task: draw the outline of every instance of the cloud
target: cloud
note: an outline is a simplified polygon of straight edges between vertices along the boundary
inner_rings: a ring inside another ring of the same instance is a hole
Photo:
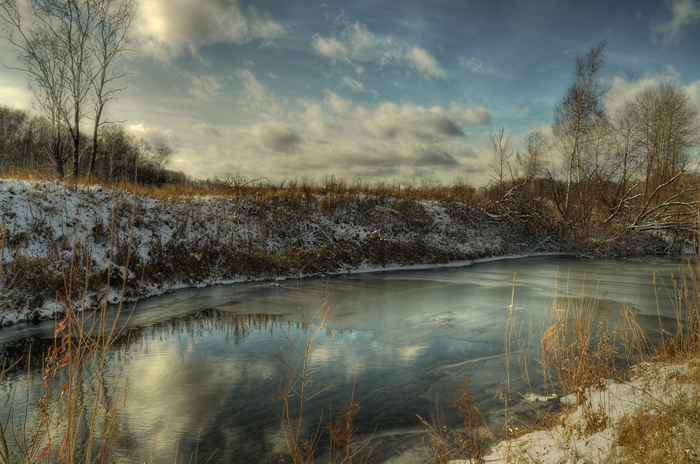
[[[6,73],[0,76],[0,95],[2,95],[2,104],[5,104],[25,110],[32,110],[33,95],[29,89],[23,75],[22,77],[20,73],[9,74],[11,73]]]
[[[151,145],[155,145],[161,143],[168,145],[171,147],[177,147],[180,143],[180,138],[174,130],[170,129],[166,129],[159,127],[151,127],[140,124],[126,126],[128,130],[136,136],[145,140]]]
[[[237,0],[139,0],[139,16],[133,28],[143,51],[159,59],[166,61],[180,55],[187,49],[195,55],[199,47],[218,43],[247,43],[254,39],[271,40],[284,34],[284,28],[265,14],[261,14],[251,7],[243,12]]]
[[[256,123],[226,127],[199,124],[195,126],[196,131],[209,137],[211,146],[202,148],[191,157],[206,158],[207,171],[223,173],[239,170],[251,176],[263,176],[277,180],[303,173],[313,179],[332,173],[348,178],[359,177],[393,179],[402,183],[411,182],[431,173],[443,179],[451,179],[460,174],[469,176],[484,169],[491,157],[490,142],[487,135],[481,140],[473,132],[466,136],[463,127],[490,124],[490,116],[486,110],[453,102],[446,106],[424,107],[407,103],[398,105],[390,102],[375,104],[358,104],[327,90],[323,101],[297,100],[303,110],[281,113],[276,117]],[[194,166],[198,171],[205,172],[201,166]]]
[[[347,76],[343,76],[340,82],[341,86],[345,86],[350,88],[353,92],[365,92],[365,88],[364,88],[363,84]]]
[[[214,102],[218,96],[218,92],[221,86],[216,77],[200,77],[190,76],[193,85],[189,91],[189,94],[200,100],[207,102]]]
[[[229,140],[255,153],[268,152],[270,151],[275,152],[288,153],[294,151],[301,142],[300,135],[286,123],[281,121],[267,121],[269,122],[259,123],[247,128],[237,129],[227,133]]]
[[[326,92],[326,104],[328,108],[340,120],[335,125],[353,130],[361,129],[378,139],[389,140],[405,137],[409,137],[415,140],[431,141],[455,137],[465,137],[461,127],[470,126],[487,125],[491,123],[490,115],[486,110],[480,107],[471,108],[452,102],[448,109],[437,106],[430,108],[405,104],[399,106],[390,102],[386,102],[375,108],[367,108],[355,105],[349,100],[344,99],[331,92]]]
[[[243,82],[246,95],[249,99],[257,101],[263,101],[267,98],[266,89],[255,77],[251,71],[245,69],[234,72]]]
[[[427,78],[444,76],[445,72],[436,59],[423,49],[418,47],[413,47],[406,53],[406,58],[412,66],[420,72]]]
[[[607,95],[605,104],[608,111],[613,112],[626,100],[633,98],[639,92],[648,86],[656,84],[659,82],[669,82],[680,83],[680,74],[672,65],[666,65],[662,73],[648,73],[639,79],[631,81],[620,76],[616,76],[611,83],[611,87]],[[682,87],[687,91],[691,100],[698,104],[698,100],[694,100],[695,96],[695,83],[691,83],[690,85]]]
[[[678,43],[683,35],[683,29],[700,21],[700,5],[693,0],[670,0],[666,2],[670,6],[671,12],[671,17],[667,20],[653,24],[651,28],[653,36],[664,45],[672,45]]]
[[[305,127],[311,134],[322,139],[326,139],[336,131],[340,128],[339,127],[334,118],[326,112],[317,104],[308,105],[304,119]]]
[[[244,69],[235,71],[236,76],[240,78],[243,84],[243,94],[239,103],[244,107],[250,110],[259,112],[265,114],[279,114],[281,110],[278,105],[275,97],[272,93],[268,92],[264,85],[257,80],[251,71]]]
[[[198,124],[193,127],[196,129],[201,133],[206,136],[211,137],[220,137],[223,135],[222,134],[219,130],[214,127],[207,124]]]
[[[406,135],[417,139],[430,140],[445,137],[461,137],[465,135],[455,122],[447,117],[445,111],[439,107],[434,107],[430,109],[405,104],[400,107],[392,103],[385,103],[370,114],[370,118],[365,119],[365,128],[376,137],[383,139],[393,139],[401,135]]]
[[[341,61],[352,66],[357,74],[362,74],[366,68],[357,62],[373,63],[380,67],[389,66],[408,65],[422,74],[425,79],[444,76],[445,71],[435,58],[424,49],[416,46],[409,48],[399,44],[390,36],[378,37],[369,30],[366,25],[359,22],[349,22],[345,16],[338,18],[343,28],[337,37],[324,38],[316,32],[310,39],[315,52],[334,61]]]
[[[348,49],[334,38],[325,39],[316,33],[312,37],[312,44],[317,53],[332,59],[337,59],[346,58]]]
[[[373,48],[380,44],[381,42],[375,35],[368,30],[367,26],[358,21],[352,24],[351,24],[344,29],[342,33],[343,36],[350,45],[355,53],[359,53],[367,49]]]
[[[465,58],[460,58],[459,61],[462,67],[469,69],[473,73],[479,75],[495,75],[495,70],[490,64],[486,64],[476,57],[473,57],[468,60],[463,59]]]
[[[468,126],[491,125],[491,117],[487,110],[481,107],[474,107],[472,108],[463,106],[451,101],[449,109],[445,113],[446,117],[450,118],[463,126]]]

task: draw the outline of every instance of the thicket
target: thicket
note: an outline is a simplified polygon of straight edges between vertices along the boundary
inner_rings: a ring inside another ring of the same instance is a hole
[[[152,146],[142,139],[138,139],[124,130],[123,126],[116,124],[106,124],[99,127],[94,163],[91,172],[92,177],[110,183],[116,183],[138,179],[139,184],[158,185],[169,183],[183,183],[188,180],[183,173],[170,171],[164,168],[173,151],[168,145],[161,143]],[[56,177],[55,164],[51,156],[52,150],[57,149],[62,152],[69,152],[72,146],[72,142],[66,129],[60,140],[60,146],[56,148],[55,135],[52,128],[45,119],[25,111],[0,104],[0,171],[6,176],[23,171],[32,171],[47,177]],[[80,173],[87,173],[90,167],[92,149],[86,136],[82,134],[83,148],[79,155],[78,168]]]

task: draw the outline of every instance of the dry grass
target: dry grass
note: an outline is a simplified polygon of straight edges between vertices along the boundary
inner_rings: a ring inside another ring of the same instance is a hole
[[[40,355],[41,370],[34,372],[31,347],[25,360],[27,367],[27,379],[26,390],[13,393],[8,415],[0,424],[0,464],[45,464],[102,463],[113,462],[113,454],[120,437],[120,420],[127,403],[130,381],[123,371],[123,365],[111,365],[108,353],[117,342],[121,343],[125,327],[134,308],[126,306],[127,275],[132,258],[134,223],[135,215],[132,211],[131,227],[125,254],[122,258],[123,276],[112,276],[112,262],[116,259],[116,249],[112,245],[106,274],[99,285],[104,285],[103,297],[96,308],[88,301],[89,290],[92,286],[88,245],[74,241],[69,266],[61,282],[62,293],[52,288],[58,306],[59,296],[64,309],[63,314],[56,319],[52,346]],[[4,293],[25,276],[20,268],[7,282],[0,297],[0,308],[5,302]],[[175,462],[197,463],[196,451],[192,456],[178,456],[176,451]],[[115,288],[120,294],[117,306],[109,306],[110,293]],[[40,393],[36,409],[30,408],[35,392],[33,385],[38,385]],[[0,380],[19,365],[18,361],[12,366],[4,366],[0,373]],[[24,395],[21,410],[16,412],[14,401],[17,395]],[[6,233],[4,228],[0,234],[0,253],[4,253]],[[7,268],[3,268],[4,260],[0,258],[0,282]],[[108,235],[114,240],[114,223]],[[111,280],[122,281],[113,286]]]
[[[617,443],[612,456],[612,462],[657,463],[661,462],[676,463],[700,462],[700,259],[697,255],[694,259],[684,262],[679,278],[673,280],[672,288],[677,330],[651,351],[647,359],[651,362],[643,370],[635,370],[634,378],[644,377],[648,383],[662,382],[662,387],[649,395],[648,407],[638,409],[623,419],[619,426]],[[665,366],[680,366],[668,375],[659,372]],[[662,333],[667,333],[662,326]]]
[[[462,383],[459,388],[452,388],[453,400],[449,407],[456,409],[462,422],[461,428],[450,428],[445,425],[443,415],[437,402],[430,407],[430,415],[427,419],[420,416],[418,418],[424,426],[423,437],[423,444],[428,454],[428,462],[435,464],[445,464],[455,461],[464,463],[477,464],[484,463],[485,442],[494,438],[485,424],[484,417],[478,405],[474,403],[473,397],[468,388],[470,377],[463,374]]]
[[[435,178],[426,177],[413,184],[386,183],[379,181],[373,183],[358,177],[351,181],[328,174],[319,182],[304,176],[283,180],[276,185],[265,178],[251,179],[238,175],[225,179],[203,182],[179,183],[156,186],[130,182],[109,183],[97,178],[67,178],[60,181],[68,186],[90,186],[99,185],[106,188],[117,188],[123,191],[143,197],[185,202],[195,197],[212,196],[235,198],[252,197],[262,202],[269,201],[296,202],[303,201],[315,201],[316,197],[330,208],[346,202],[355,201],[358,194],[387,198],[416,201],[424,200],[480,204],[484,201],[477,195],[476,190],[463,179],[459,177],[450,185],[444,185]],[[56,177],[44,172],[13,168],[0,172],[0,178],[36,181],[56,181]]]
[[[125,406],[129,385],[129,378],[121,377],[110,386],[105,382],[108,350],[121,335],[122,329],[118,321],[124,306],[120,304],[112,323],[108,322],[107,295],[97,311],[86,311],[86,300],[78,295],[87,295],[88,279],[82,279],[82,288],[72,288],[78,281],[72,277],[80,273],[82,263],[78,258],[82,251],[76,246],[64,284],[66,288],[65,316],[56,321],[53,346],[42,354],[42,366],[39,383],[42,391],[38,404],[37,418],[29,412],[30,390],[26,391],[25,410],[16,424],[10,408],[10,415],[0,427],[0,462],[5,464],[18,463],[53,463],[108,462],[111,451],[118,437],[119,418]],[[28,368],[29,379],[36,375]],[[27,365],[32,365],[28,358]]]
[[[313,464],[321,453],[320,446],[324,430],[321,426],[324,417],[320,417],[315,430],[309,433],[310,419],[306,415],[306,407],[310,401],[332,388],[332,384],[318,387],[314,385],[314,375],[321,367],[311,368],[311,357],[321,347],[332,340],[331,336],[321,340],[322,336],[327,333],[328,320],[333,312],[328,303],[328,295],[316,312],[310,315],[304,310],[300,300],[298,309],[302,319],[302,329],[295,337],[288,331],[283,332],[289,346],[276,356],[279,372],[278,382],[273,385],[270,396],[273,408],[282,429],[287,454],[291,457],[293,464]],[[375,446],[371,443],[374,435],[367,437],[357,437],[354,420],[361,407],[354,395],[354,388],[350,401],[340,408],[336,417],[330,416],[328,424],[325,428],[329,440],[327,462],[333,464],[351,464],[355,461],[367,463]],[[279,457],[279,462],[284,462],[285,457],[283,453]]]

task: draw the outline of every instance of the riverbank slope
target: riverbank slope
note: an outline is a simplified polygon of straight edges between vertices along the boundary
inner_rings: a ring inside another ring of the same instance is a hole
[[[358,193],[266,197],[255,195],[155,197],[141,196],[98,185],[77,185],[58,182],[0,179],[0,226],[4,227],[2,254],[2,305],[0,325],[48,317],[63,310],[68,292],[77,309],[93,308],[102,302],[158,295],[183,286],[200,286],[258,279],[292,278],[369,269],[464,262],[493,257],[539,253],[561,253],[612,256],[667,252],[670,244],[650,234],[622,235],[615,239],[604,237],[573,238],[552,220],[498,216],[485,209],[462,203],[407,199]]]

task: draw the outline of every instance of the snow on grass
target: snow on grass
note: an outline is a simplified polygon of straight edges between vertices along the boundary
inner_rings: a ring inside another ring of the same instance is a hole
[[[492,447],[485,458],[486,463],[539,463],[624,462],[638,450],[630,448],[624,438],[624,427],[627,421],[643,412],[652,416],[662,416],[679,404],[693,404],[700,392],[699,374],[700,370],[700,360],[694,359],[680,364],[643,363],[633,369],[631,378],[628,382],[601,381],[599,385],[586,391],[582,403],[578,404],[576,395],[561,398],[561,402],[572,405],[562,414],[555,426],[547,429],[535,430],[515,438],[503,440]],[[652,445],[660,449],[665,446],[669,448],[675,447],[680,454],[697,453],[700,457],[700,442],[684,437],[677,442],[657,443]],[[694,411],[687,417],[682,413],[676,413],[672,432],[678,436],[685,427],[697,427],[697,419]],[[652,418],[647,424],[658,437],[659,430],[653,430],[654,422]],[[644,428],[644,424],[633,423],[635,428]]]
[[[253,280],[287,278],[326,274],[470,264],[479,259],[520,254],[560,251],[555,241],[543,248],[514,236],[512,223],[494,221],[483,211],[461,204],[406,200],[362,194],[346,196],[339,200],[319,195],[295,200],[274,198],[198,196],[169,200],[135,196],[117,189],[41,181],[0,180],[0,226],[7,226],[3,255],[2,287],[6,290],[0,315],[0,325],[49,316],[62,308],[55,301],[62,298],[76,250],[80,251],[72,279],[89,287],[88,306],[98,304],[106,293],[108,274],[110,278],[110,301],[119,300],[122,277],[127,276],[126,299],[158,295],[176,288]],[[7,289],[14,274],[18,276],[12,288]],[[88,267],[90,275],[87,282],[82,274]]]

